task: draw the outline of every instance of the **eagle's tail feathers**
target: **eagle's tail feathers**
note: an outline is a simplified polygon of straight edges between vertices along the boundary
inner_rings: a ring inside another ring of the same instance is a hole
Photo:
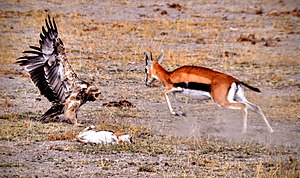
[[[63,113],[64,111],[64,104],[53,104],[51,108],[44,113],[38,120],[45,122],[50,121],[54,119],[55,119],[55,117]]]

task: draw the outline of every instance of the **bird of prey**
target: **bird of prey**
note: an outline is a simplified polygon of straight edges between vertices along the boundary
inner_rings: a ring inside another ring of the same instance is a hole
[[[49,14],[45,21],[45,26],[42,27],[42,31],[40,34],[39,47],[35,46],[28,46],[32,49],[23,52],[25,56],[18,58],[16,63],[17,63],[21,66],[25,66],[25,70],[29,72],[31,78],[36,87],[40,90],[41,95],[45,96],[52,104],[52,107],[41,116],[38,120],[45,121],[56,119],[59,115],[64,114],[65,119],[73,124],[77,124],[77,114],[79,107],[86,103],[88,101],[95,101],[101,94],[99,89],[92,85],[78,78],[68,61],[66,54],[64,45],[62,41],[58,36],[58,30],[54,18],[51,19]]]

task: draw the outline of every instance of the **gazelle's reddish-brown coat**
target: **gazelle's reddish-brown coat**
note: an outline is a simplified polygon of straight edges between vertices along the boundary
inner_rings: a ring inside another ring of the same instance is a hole
[[[163,58],[163,54],[160,55],[157,61],[152,60],[152,53],[150,53],[150,57],[147,53],[145,53],[146,59],[146,85],[150,86],[153,80],[156,79],[160,81],[167,87],[164,92],[165,98],[167,102],[171,114],[178,115],[183,115],[183,112],[175,112],[172,107],[167,94],[171,92],[175,94],[175,93],[179,92],[184,93],[197,93],[205,96],[210,97],[218,104],[223,107],[234,109],[239,109],[243,111],[244,118],[243,123],[243,132],[247,131],[246,130],[247,112],[247,107],[251,108],[256,112],[262,115],[263,118],[267,125],[270,132],[274,132],[273,131],[267,120],[261,111],[259,107],[249,102],[244,96],[243,91],[242,85],[247,87],[253,91],[260,92],[260,90],[242,82],[239,80],[229,75],[219,72],[213,70],[208,68],[195,66],[183,66],[174,70],[170,72],[166,71],[160,64]]]

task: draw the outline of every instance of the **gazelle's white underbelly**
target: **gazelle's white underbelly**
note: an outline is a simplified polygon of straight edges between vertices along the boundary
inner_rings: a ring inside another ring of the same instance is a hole
[[[206,100],[211,98],[211,96],[209,92],[207,92],[199,90],[183,89],[182,90],[181,94],[182,92],[182,94],[190,97],[195,98],[202,100]]]

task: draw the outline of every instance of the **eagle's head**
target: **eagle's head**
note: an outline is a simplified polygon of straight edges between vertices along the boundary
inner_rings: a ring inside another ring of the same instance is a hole
[[[87,101],[95,101],[95,100],[100,98],[101,94],[100,90],[96,87],[92,85],[89,85],[86,90],[85,93],[86,91],[87,97]]]

